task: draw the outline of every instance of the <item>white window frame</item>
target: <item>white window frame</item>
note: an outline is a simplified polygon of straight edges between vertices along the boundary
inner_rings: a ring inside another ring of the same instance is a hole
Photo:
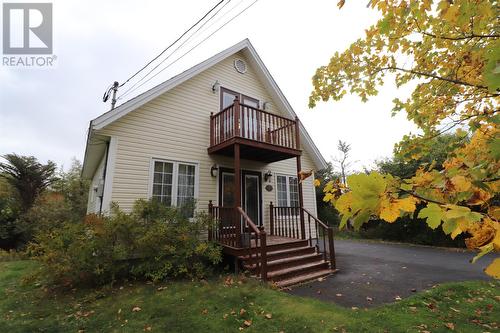
[[[148,187],[148,197],[150,200],[153,196],[154,169],[155,162],[169,163],[173,163],[172,182],[172,194],[171,207],[177,207],[178,180],[179,164],[194,166],[195,170],[194,193],[194,198],[197,206],[197,202],[199,194],[199,163],[191,161],[173,160],[161,158],[152,158],[150,162],[149,180]]]
[[[278,180],[277,182],[278,177],[285,177],[286,179],[286,184],[287,202],[287,206],[285,207],[293,207],[291,206],[290,193],[290,184],[289,179],[292,178],[296,178],[298,183],[298,178],[296,175],[278,174],[276,174],[275,178],[276,190],[276,206],[280,205],[279,204],[278,191]],[[299,206],[300,204],[300,197],[299,199]],[[299,186],[298,184],[296,185]]]

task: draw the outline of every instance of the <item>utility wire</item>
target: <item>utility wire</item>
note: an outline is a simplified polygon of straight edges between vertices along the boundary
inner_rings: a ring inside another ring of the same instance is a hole
[[[121,84],[118,86],[120,87],[124,86],[127,83],[133,78],[136,76],[161,56],[181,39],[203,20],[214,10],[221,4],[226,0],[220,0],[219,2],[206,13],[194,24],[179,37],[172,43],[144,66],[125,81]]]
[[[120,100],[129,93],[129,92],[134,90],[133,88],[136,86],[160,66],[188,42],[190,41],[193,36],[194,36],[209,22],[222,10],[232,1],[230,0],[229,0],[220,8],[207,20],[200,25],[197,29],[165,58],[149,71],[136,82],[122,94],[116,99]]]
[[[251,4],[244,8],[244,9],[227,21],[225,23],[210,34],[179,57],[167,65],[158,72],[138,86],[133,90],[127,93],[130,93],[138,89],[151,80],[157,76],[172,65],[174,64],[185,56],[208,39],[224,27],[238,17],[244,12],[254,5],[255,3],[259,1],[260,0],[254,0]],[[121,96],[123,98],[125,94]]]

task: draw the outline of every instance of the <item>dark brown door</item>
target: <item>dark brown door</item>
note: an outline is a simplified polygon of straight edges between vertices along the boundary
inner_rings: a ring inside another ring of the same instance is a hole
[[[242,170],[242,178],[241,185],[242,183],[241,200],[243,209],[253,222],[257,225],[262,225],[262,190],[261,173],[252,171]],[[234,173],[232,169],[221,169],[219,180],[219,201],[222,207],[235,207],[234,186]]]

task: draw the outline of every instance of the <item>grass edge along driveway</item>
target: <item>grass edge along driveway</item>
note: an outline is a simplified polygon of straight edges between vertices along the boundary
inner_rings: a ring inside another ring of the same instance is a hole
[[[297,332],[492,332],[498,329],[500,315],[500,282],[473,281],[445,284],[392,304],[370,309],[350,309],[312,299],[293,296],[273,289],[257,281],[239,276],[227,276],[198,282],[182,281],[168,282],[156,285],[141,282],[123,283],[114,286],[95,289],[80,289],[64,292],[49,291],[46,286],[26,277],[38,270],[38,264],[31,261],[0,262],[0,332],[140,332]]]

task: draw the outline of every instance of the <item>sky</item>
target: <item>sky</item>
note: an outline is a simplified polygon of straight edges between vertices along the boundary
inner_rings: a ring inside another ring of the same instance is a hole
[[[67,168],[73,157],[83,161],[87,128],[90,120],[110,109],[110,105],[102,102],[102,94],[113,81],[123,82],[174,40],[214,5],[218,0],[153,1],[69,0],[54,0],[53,4],[54,54],[58,57],[54,67],[39,69],[0,66],[0,155],[13,152],[20,154],[36,156],[42,163],[51,160]],[[416,131],[416,127],[401,114],[391,118],[392,99],[409,95],[409,89],[397,89],[391,82],[384,85],[377,96],[363,104],[357,96],[347,96],[339,102],[319,103],[315,109],[308,109],[308,98],[312,89],[311,78],[318,67],[327,63],[335,51],[341,52],[357,39],[363,37],[365,29],[377,21],[377,13],[366,6],[367,1],[351,0],[339,11],[336,0],[285,1],[281,0],[258,0],[255,4],[180,60],[133,93],[119,100],[118,104],[248,37],[327,161],[338,156],[337,145],[339,139],[351,144],[351,172],[374,166],[374,161],[391,156],[394,145],[407,133]],[[220,14],[228,13],[204,33],[188,43],[170,59],[175,59],[255,0],[231,0]],[[127,85],[120,90],[119,94],[127,90]]]

